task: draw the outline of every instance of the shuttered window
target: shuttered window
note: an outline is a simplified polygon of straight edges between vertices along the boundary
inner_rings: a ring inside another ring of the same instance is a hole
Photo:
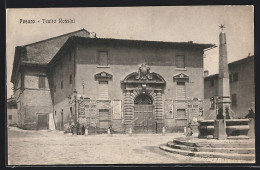
[[[99,81],[98,88],[98,99],[103,100],[108,100],[108,81]]]
[[[186,119],[187,118],[186,115],[186,110],[184,109],[177,109],[176,119]]]
[[[99,121],[109,121],[110,120],[109,117],[110,117],[109,114],[109,110],[107,109],[99,109]]]
[[[70,75],[69,78],[69,84],[72,84],[72,75]]]
[[[177,87],[176,92],[177,90],[176,99],[179,100],[185,100],[186,99],[186,95],[185,82],[177,82]]]
[[[176,67],[179,68],[185,68],[185,56],[183,55],[177,55],[176,58]]]
[[[106,51],[100,51],[99,54],[99,65],[103,66],[107,66],[108,64],[108,52]]]
[[[237,94],[232,94],[232,106],[237,106]]]
[[[45,76],[40,75],[39,78],[39,88],[45,88]]]

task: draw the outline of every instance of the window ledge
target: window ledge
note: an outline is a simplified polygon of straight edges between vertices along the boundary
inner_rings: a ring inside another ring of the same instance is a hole
[[[110,66],[97,66],[97,68],[110,68]]]
[[[174,70],[181,71],[187,71],[187,69],[185,68],[177,68]]]
[[[177,120],[187,120],[187,118],[174,118]]]

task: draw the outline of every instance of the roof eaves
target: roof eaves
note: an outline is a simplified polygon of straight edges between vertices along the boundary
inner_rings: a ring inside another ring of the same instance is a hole
[[[250,56],[249,56],[245,58],[232,62],[228,64],[229,68],[231,65],[231,67],[239,64],[253,60],[254,60],[254,55]]]
[[[206,77],[204,77],[204,81],[205,80],[218,77],[219,74],[212,74],[214,75],[210,75]]]
[[[19,67],[19,63],[21,62],[22,58],[22,54],[23,50],[25,50],[27,49],[21,46],[16,46],[15,48],[15,52],[14,56],[13,65],[11,78],[11,82],[14,83],[15,83],[15,79],[16,75],[17,72]]]
[[[175,42],[157,41],[152,41],[138,40],[122,39],[104,38],[97,38],[81,37],[75,36],[76,38],[79,42],[87,42],[91,41],[96,42],[109,42],[113,43],[117,42],[126,43],[131,43],[137,45],[165,45],[170,46],[174,45],[178,46],[182,46],[199,47],[203,49],[211,48],[217,46],[214,44],[202,44],[186,42]]]
[[[57,36],[53,37],[43,40],[28,44],[27,44],[22,47],[25,47],[40,43],[51,40],[59,38],[65,36],[76,33],[82,31],[86,31],[84,32],[90,33],[88,31],[83,28],[83,29],[78,30],[73,32],[71,32]]]

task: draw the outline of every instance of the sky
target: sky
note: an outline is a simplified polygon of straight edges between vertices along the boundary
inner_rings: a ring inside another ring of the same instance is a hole
[[[7,99],[12,95],[12,83],[10,83],[15,49],[16,46],[20,46],[50,38],[78,30],[83,28],[90,32],[95,32],[98,38],[104,38],[130,39],[156,41],[184,42],[191,41],[195,43],[207,43],[219,45],[219,35],[220,31],[219,26],[224,23],[225,27],[224,31],[227,39],[228,63],[247,57],[249,54],[254,55],[254,6],[242,6],[195,6],[139,7],[98,7],[76,8],[40,8],[34,9],[30,8],[18,9],[7,9],[6,14],[6,59],[7,71],[6,75],[7,91]],[[218,73],[218,59],[219,51],[218,47],[205,52],[204,65],[204,70],[209,70],[209,75]],[[66,19],[75,19],[75,23],[65,24],[54,23],[50,24],[39,23],[33,24],[21,24],[19,19],[30,20],[54,19],[58,20],[59,18]]]

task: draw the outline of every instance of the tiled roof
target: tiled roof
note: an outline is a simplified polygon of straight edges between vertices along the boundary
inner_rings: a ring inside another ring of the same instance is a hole
[[[45,64],[49,63],[49,62],[59,50],[69,37],[74,36],[78,36],[87,37],[90,35],[89,34],[86,30],[82,29],[77,31],[66,34],[41,41],[30,44],[24,46],[22,46],[26,48],[26,58],[23,58],[23,61],[25,61],[28,63],[38,63],[40,64],[47,63]]]
[[[37,64],[42,65],[47,65],[67,40],[69,37],[74,36],[78,36],[87,37],[89,36],[89,32],[84,29],[83,29],[76,31],[65,34],[40,41],[22,46],[16,47],[15,52],[11,81],[12,82],[14,82],[14,78],[16,74],[17,70],[19,66],[19,63],[23,65],[33,65]]]

